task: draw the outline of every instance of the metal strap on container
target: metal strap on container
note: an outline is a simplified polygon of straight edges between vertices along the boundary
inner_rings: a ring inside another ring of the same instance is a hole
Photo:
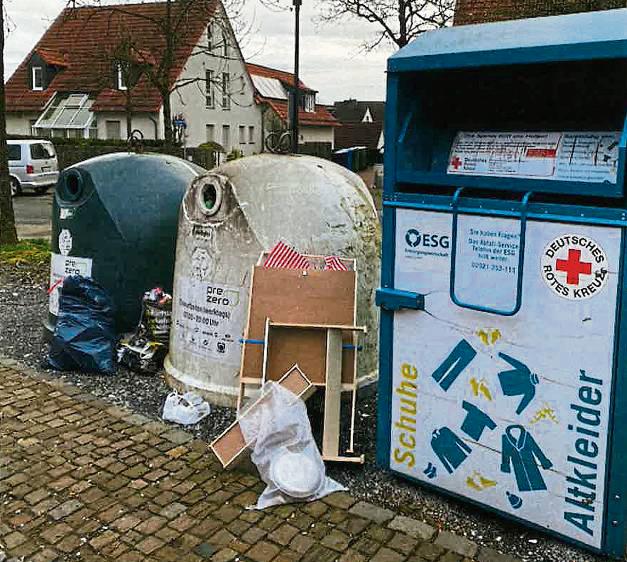
[[[494,314],[502,316],[513,316],[518,313],[522,305],[522,289],[526,234],[528,203],[534,192],[528,192],[523,196],[520,207],[520,234],[519,253],[516,290],[516,299],[514,307],[509,310],[501,310],[494,308],[462,302],[456,295],[455,289],[456,273],[457,243],[458,236],[457,234],[459,214],[459,201],[464,188],[460,187],[456,191],[451,201],[452,217],[451,259],[450,278],[450,297],[453,303],[460,307],[482,312]]]

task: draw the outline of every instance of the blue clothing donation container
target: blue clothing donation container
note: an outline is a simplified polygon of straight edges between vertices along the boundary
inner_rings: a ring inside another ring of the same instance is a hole
[[[593,550],[621,557],[625,551],[627,496],[627,265],[626,251],[627,197],[625,190],[627,135],[627,8],[610,11],[451,28],[424,34],[388,60],[382,288],[376,296],[382,311],[378,444],[378,462],[393,472]]]

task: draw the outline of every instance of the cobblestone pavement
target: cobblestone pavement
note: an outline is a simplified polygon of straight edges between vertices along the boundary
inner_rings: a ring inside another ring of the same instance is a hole
[[[4,552],[9,559],[37,562],[63,560],[184,561],[323,562],[404,562],[517,562],[514,558],[478,546],[466,539],[365,502],[356,502],[349,494],[338,493],[316,502],[277,507],[260,512],[246,509],[264,487],[256,476],[235,471],[223,471],[206,444],[186,432],[112,406],[75,387],[0,363],[0,561]]]

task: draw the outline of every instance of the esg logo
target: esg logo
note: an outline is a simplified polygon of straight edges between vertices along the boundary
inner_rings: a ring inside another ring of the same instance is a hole
[[[415,248],[420,246],[428,248],[438,248],[448,249],[450,245],[450,237],[437,234],[422,233],[416,229],[411,229],[407,231],[405,238],[406,242],[409,247]]]

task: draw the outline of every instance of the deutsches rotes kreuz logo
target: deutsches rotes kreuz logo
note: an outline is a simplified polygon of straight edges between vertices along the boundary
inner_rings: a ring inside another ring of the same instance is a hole
[[[605,287],[609,276],[609,266],[606,253],[598,243],[587,236],[573,235],[564,235],[555,239],[546,246],[543,252],[541,260],[542,277],[549,288],[560,297],[571,300],[583,300],[593,297]]]

